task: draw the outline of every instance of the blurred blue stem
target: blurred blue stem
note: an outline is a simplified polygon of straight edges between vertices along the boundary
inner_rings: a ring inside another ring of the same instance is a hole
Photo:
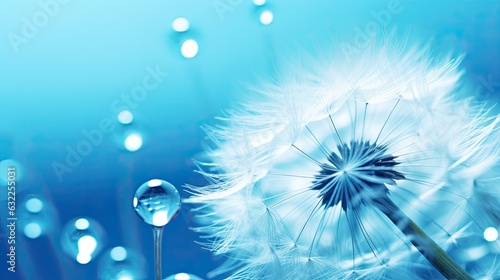
[[[162,237],[163,227],[161,227],[153,226],[154,244],[155,265],[155,280],[162,280],[162,259],[161,261],[162,256],[161,249]]]
[[[474,279],[460,266],[415,223],[405,214],[401,210],[392,200],[387,197],[375,200],[375,205],[406,235],[410,241],[421,253],[446,279],[470,280]]]

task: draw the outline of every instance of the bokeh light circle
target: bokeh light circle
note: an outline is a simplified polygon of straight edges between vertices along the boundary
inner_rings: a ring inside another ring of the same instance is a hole
[[[126,280],[145,279],[146,274],[145,269],[146,265],[144,257],[133,249],[121,246],[117,246],[105,252],[99,261],[98,266],[98,273],[99,279],[108,280]]]
[[[114,248],[110,251],[110,255],[113,260],[118,261],[123,261],[127,256],[127,252],[125,248],[120,246]]]
[[[266,4],[266,0],[253,0],[254,5],[258,6],[262,6]]]
[[[132,122],[134,118],[132,113],[128,110],[124,110],[119,113],[117,117],[118,121],[122,124],[128,124],[132,123]]]
[[[498,238],[498,231],[496,228],[492,227],[489,227],[484,230],[484,239],[487,241],[492,242],[497,240]]]
[[[190,25],[188,20],[187,19],[183,17],[181,17],[174,19],[174,21],[172,23],[172,29],[177,32],[185,32],[189,29]]]
[[[203,279],[193,274],[187,273],[175,273],[177,274],[173,274],[163,279],[164,280],[201,280]]]
[[[33,222],[26,224],[24,227],[24,232],[25,236],[31,239],[35,239],[39,237],[42,233],[42,228],[39,223],[34,222]]]
[[[268,25],[272,23],[274,19],[274,16],[272,12],[267,10],[265,11],[263,11],[260,16],[260,22],[264,25]]]
[[[12,177],[16,177],[14,178],[16,182],[20,181],[22,178],[23,172],[23,168],[21,164],[17,161],[12,159],[7,159],[0,161],[0,170],[2,170],[2,172],[0,172],[0,180],[6,183],[10,180],[9,179],[10,174],[6,171],[9,171],[9,169],[14,168],[14,170],[15,176],[10,176]]]
[[[198,48],[198,44],[195,40],[191,39],[188,39],[183,43],[181,47],[181,51],[182,55],[186,58],[192,58],[196,56],[198,52],[199,46]]]
[[[138,150],[142,147],[143,143],[143,140],[141,135],[137,133],[132,133],[127,136],[126,137],[124,141],[124,146],[128,151],[133,152],[137,151]]]
[[[36,198],[30,198],[25,202],[25,206],[28,211],[32,213],[36,213],[40,212],[43,208],[43,203],[40,199]]]

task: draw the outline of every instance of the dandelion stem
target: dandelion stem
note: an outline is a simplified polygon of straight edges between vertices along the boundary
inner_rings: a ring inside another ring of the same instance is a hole
[[[410,241],[421,253],[445,278],[449,279],[468,280],[473,278],[461,267],[441,248],[416,224],[405,214],[401,210],[392,200],[387,197],[376,200],[375,204],[400,230],[408,237]]]

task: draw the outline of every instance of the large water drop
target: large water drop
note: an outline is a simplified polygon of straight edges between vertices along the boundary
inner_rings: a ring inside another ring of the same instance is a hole
[[[171,221],[178,213],[180,209],[180,196],[176,188],[171,184],[163,180],[154,179],[142,184],[138,189],[132,202],[138,216],[146,223],[158,227],[162,227]]]

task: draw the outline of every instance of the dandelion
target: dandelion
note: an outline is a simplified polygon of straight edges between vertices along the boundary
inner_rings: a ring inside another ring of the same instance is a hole
[[[500,226],[499,126],[500,116],[493,116],[488,108],[465,97],[468,89],[461,81],[460,59],[432,59],[426,48],[406,49],[386,42],[383,46],[370,48],[357,60],[344,63],[339,59],[301,65],[284,72],[279,78],[252,90],[256,97],[221,119],[221,125],[204,128],[214,144],[206,148],[207,160],[199,163],[201,172],[210,183],[204,187],[188,186],[193,195],[187,202],[198,204],[196,211],[199,227],[194,229],[202,234],[205,246],[215,254],[227,256],[227,262],[208,276],[230,273],[230,279],[384,279],[430,278],[469,279],[498,275],[494,265],[500,250],[498,240],[491,243],[482,238],[485,228]]]

